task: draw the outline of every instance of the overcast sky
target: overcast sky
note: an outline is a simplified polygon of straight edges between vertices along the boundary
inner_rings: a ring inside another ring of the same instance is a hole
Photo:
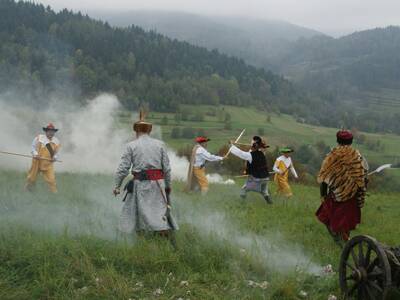
[[[55,9],[67,8],[86,12],[96,10],[133,10],[148,9],[182,11],[203,14],[211,14],[238,15],[262,19],[272,19],[283,20],[334,35],[348,33],[359,30],[390,25],[400,25],[400,0],[116,0],[110,1],[88,0],[35,0],[44,4],[49,4]]]

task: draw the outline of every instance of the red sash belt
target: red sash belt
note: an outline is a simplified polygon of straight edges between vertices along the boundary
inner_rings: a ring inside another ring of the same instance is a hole
[[[150,169],[148,170],[144,170],[140,172],[133,172],[134,180],[138,180],[142,181],[147,180],[154,181],[164,179],[164,174],[162,170],[158,169]]]

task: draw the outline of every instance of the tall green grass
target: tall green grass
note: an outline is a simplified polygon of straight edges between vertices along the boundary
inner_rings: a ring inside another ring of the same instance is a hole
[[[111,195],[112,177],[103,175],[73,174],[58,174],[59,194],[50,195],[41,181],[34,193],[21,192],[25,174],[6,171],[0,171],[0,299],[252,299],[327,299],[329,294],[339,295],[337,274],[322,276],[302,266],[291,265],[287,268],[280,269],[286,260],[274,261],[282,250],[304,255],[310,262],[321,267],[331,263],[336,271],[341,250],[333,243],[322,225],[317,222],[314,213],[319,204],[318,190],[312,187],[294,185],[294,197],[288,200],[274,197],[274,205],[268,205],[258,194],[249,194],[245,201],[239,197],[240,182],[233,186],[213,185],[207,197],[182,193],[183,185],[175,182],[173,193],[174,211],[181,226],[177,236],[178,250],[174,250],[168,241],[155,237],[135,237],[123,235],[117,231],[120,200]],[[398,214],[400,207],[398,195],[386,194],[377,194],[369,196],[363,214],[363,222],[353,234],[369,234],[390,245],[400,244],[400,232],[398,228]],[[266,241],[270,243],[267,247],[256,245],[260,241]],[[300,297],[300,291],[305,291],[308,296]],[[241,238],[248,238],[244,244]]]

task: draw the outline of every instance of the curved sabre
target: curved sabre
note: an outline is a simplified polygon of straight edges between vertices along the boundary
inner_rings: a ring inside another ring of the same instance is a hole
[[[242,131],[235,141],[235,143],[239,142],[239,141],[245,132],[246,130],[247,129],[243,129]],[[231,151],[231,147],[226,154],[225,157],[227,157],[230,153]]]

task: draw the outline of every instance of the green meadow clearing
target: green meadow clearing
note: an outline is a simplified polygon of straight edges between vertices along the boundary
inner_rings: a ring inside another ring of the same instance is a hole
[[[257,134],[261,128],[264,133],[262,135],[266,137],[272,149],[286,145],[290,145],[296,148],[304,144],[312,145],[320,141],[324,141],[327,145],[334,146],[336,142],[335,136],[337,129],[310,125],[297,122],[293,117],[286,115],[267,114],[254,108],[248,108],[229,106],[222,106],[216,107],[215,106],[184,106],[183,110],[192,114],[188,116],[189,121],[184,121],[176,122],[174,113],[159,113],[151,112],[149,115],[149,120],[161,126],[162,136],[169,146],[175,149],[179,149],[192,144],[192,139],[186,138],[171,139],[171,132],[173,128],[180,128],[181,130],[188,127],[195,129],[195,131],[201,130],[213,140],[209,145],[210,150],[217,151],[230,140],[238,136],[242,129],[246,128],[246,132],[241,141],[249,141],[253,135]],[[374,134],[364,133],[367,139],[374,142],[380,141],[382,148],[375,150],[368,149],[365,145],[355,144],[367,158],[370,162],[375,164],[392,163],[400,163],[400,157],[399,151],[400,147],[400,136],[392,134]],[[216,116],[211,116],[215,110],[230,114],[231,124],[231,129],[225,129],[225,122]],[[121,126],[131,126],[132,121],[132,117],[130,113],[120,113]],[[190,121],[197,112],[201,112],[204,116],[204,121]],[[163,118],[167,118],[167,124],[163,124]]]
[[[174,210],[181,227],[177,235],[178,248],[175,252],[168,241],[156,238],[124,236],[117,230],[121,199],[111,196],[112,177],[104,175],[72,174],[66,173],[58,174],[59,194],[49,195],[41,181],[34,193],[21,192],[25,174],[12,171],[0,171],[0,299],[223,299],[327,299],[330,294],[339,296],[337,269],[340,254],[340,250],[332,241],[321,224],[316,221],[314,213],[319,204],[318,189],[294,184],[295,196],[289,200],[274,198],[274,205],[267,205],[258,194],[249,194],[247,199],[243,200],[238,197],[241,181],[234,185],[212,185],[208,197],[182,193],[183,184],[178,182],[174,184],[173,198]],[[363,222],[353,234],[368,234],[389,245],[400,245],[400,233],[398,226],[400,203],[398,195],[371,193],[363,210]],[[320,269],[331,263],[335,273],[323,274]],[[398,299],[398,294],[391,299]],[[272,193],[275,187],[271,184]]]

